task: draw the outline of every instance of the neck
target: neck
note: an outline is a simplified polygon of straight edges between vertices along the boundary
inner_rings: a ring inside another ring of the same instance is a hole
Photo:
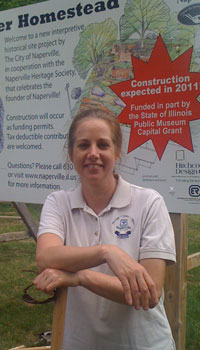
[[[95,184],[96,185],[86,184],[82,184],[82,189],[83,195],[88,206],[97,214],[99,214],[109,203],[115,191],[117,184],[117,178],[113,176],[113,181],[108,183],[106,186],[99,185]]]

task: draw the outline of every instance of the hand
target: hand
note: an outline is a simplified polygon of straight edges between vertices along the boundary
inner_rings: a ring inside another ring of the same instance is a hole
[[[48,294],[52,294],[53,291],[57,288],[64,286],[69,287],[67,286],[75,287],[79,285],[79,273],[77,272],[78,273],[67,272],[62,270],[54,269],[47,268],[35,278],[34,282],[33,282],[36,287],[36,289],[41,290]]]
[[[125,252],[121,249],[116,246],[112,245],[105,245],[106,252],[105,254],[106,258],[105,259],[113,273],[118,277],[121,282],[122,286],[124,290],[125,298],[129,305],[134,305],[137,310],[142,306],[144,310],[147,310],[150,306],[154,305],[155,306],[158,302],[158,297],[156,287],[154,282],[149,274],[144,267],[133,259]]]

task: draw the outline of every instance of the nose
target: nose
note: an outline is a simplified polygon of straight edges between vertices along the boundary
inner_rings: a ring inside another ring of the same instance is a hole
[[[98,147],[95,145],[91,145],[88,152],[87,156],[88,158],[93,160],[94,159],[100,158],[99,157]]]

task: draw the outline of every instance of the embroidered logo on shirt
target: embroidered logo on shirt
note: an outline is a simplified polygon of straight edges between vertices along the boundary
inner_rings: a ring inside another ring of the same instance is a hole
[[[114,225],[114,233],[119,237],[117,238],[123,239],[128,238],[131,233],[131,232],[133,228],[134,220],[130,217],[127,215],[122,215],[114,220],[112,224]]]

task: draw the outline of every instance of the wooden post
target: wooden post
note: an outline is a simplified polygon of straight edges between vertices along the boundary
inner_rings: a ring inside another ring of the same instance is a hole
[[[177,257],[177,261],[176,265],[170,266],[167,269],[166,281],[165,288],[165,305],[166,311],[176,345],[177,350],[185,350],[186,323],[186,306],[187,268],[187,238],[188,218],[188,214],[176,214],[174,213],[170,215],[174,229],[175,235]]]
[[[64,330],[65,318],[66,305],[67,295],[67,288],[65,287],[61,287],[63,288],[59,288],[56,292],[56,299],[53,312],[52,333],[51,346],[51,350],[62,350],[62,346]]]
[[[32,238],[36,241],[36,239],[38,227],[33,218],[28,208],[25,203],[17,202],[12,202],[13,206],[14,206],[21,217],[23,221],[27,227]]]
[[[195,253],[187,257],[187,271],[188,271],[196,267],[200,266],[200,252],[196,252],[198,253]]]

